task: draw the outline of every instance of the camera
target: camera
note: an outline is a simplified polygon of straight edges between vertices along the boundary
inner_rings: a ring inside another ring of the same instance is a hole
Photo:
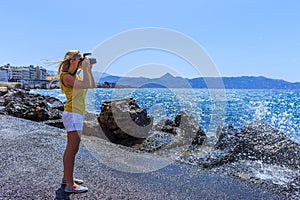
[[[89,58],[88,56],[92,55],[92,53],[83,53],[83,58],[81,59],[81,63],[85,58],[89,59],[90,64],[96,64],[97,62],[96,58]]]

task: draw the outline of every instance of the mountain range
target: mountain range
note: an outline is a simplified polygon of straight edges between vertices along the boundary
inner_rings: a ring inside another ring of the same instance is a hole
[[[107,74],[102,75],[98,75],[96,80],[100,79],[99,83],[116,83],[116,85],[120,85],[133,87],[144,88],[209,88],[216,89],[220,88],[231,89],[300,89],[300,82],[289,82],[284,80],[268,78],[263,76],[252,76],[230,77],[219,77],[221,78],[213,77],[202,77],[190,79],[186,78],[172,76],[172,75],[168,73],[158,78],[132,77],[127,77],[115,76]]]

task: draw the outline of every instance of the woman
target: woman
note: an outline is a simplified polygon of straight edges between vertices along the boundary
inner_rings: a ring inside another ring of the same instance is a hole
[[[88,188],[80,185],[84,183],[82,180],[74,178],[73,176],[75,157],[79,149],[80,139],[82,133],[83,127],[83,123],[84,115],[86,111],[85,100],[86,93],[88,88],[95,88],[94,79],[91,72],[92,66],[89,62],[89,59],[82,60],[82,56],[78,50],[69,50],[65,55],[64,60],[60,64],[58,72],[60,77],[60,85],[62,90],[66,96],[67,100],[64,106],[64,111],[62,115],[63,123],[67,131],[67,145],[65,150],[63,159],[64,167],[64,173],[62,183],[62,185],[65,185],[65,192],[72,193],[79,193],[88,191]],[[77,73],[77,69],[81,69],[83,73],[83,77],[80,77]]]

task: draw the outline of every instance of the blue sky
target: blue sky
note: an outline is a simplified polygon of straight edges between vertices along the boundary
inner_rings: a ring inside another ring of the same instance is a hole
[[[43,59],[59,60],[63,58],[65,52],[69,49],[78,49],[83,52],[90,51],[107,39],[122,32],[138,28],[149,27],[158,27],[173,30],[188,36],[202,46],[215,64],[221,76],[241,76],[245,75],[262,76],[290,81],[300,81],[300,1],[294,0],[190,0],[183,1],[165,0],[129,0],[125,1],[119,0],[101,1],[97,0],[71,1],[53,0],[49,1],[17,0],[10,0],[1,2],[0,65],[9,63],[16,66],[33,64],[45,66]],[[147,50],[142,52],[136,52],[124,56],[118,60],[107,69],[107,73],[119,75],[129,74],[135,67],[152,63],[169,66],[175,74],[190,78],[199,76],[190,65],[181,59],[165,52]],[[161,76],[164,72],[153,68],[152,72],[157,71],[153,76]],[[57,66],[50,66],[54,70]],[[96,57],[100,62],[101,58]]]

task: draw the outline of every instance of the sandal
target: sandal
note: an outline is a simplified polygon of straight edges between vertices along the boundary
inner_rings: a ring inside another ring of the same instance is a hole
[[[88,188],[83,186],[79,186],[77,189],[71,188],[70,188],[66,186],[64,190],[64,192],[69,193],[75,193],[75,194],[87,192],[88,190]]]
[[[74,178],[74,182],[79,185],[81,185],[85,182],[84,181],[80,179]],[[61,185],[66,185],[67,181],[66,183],[66,180],[62,179],[62,181]]]

